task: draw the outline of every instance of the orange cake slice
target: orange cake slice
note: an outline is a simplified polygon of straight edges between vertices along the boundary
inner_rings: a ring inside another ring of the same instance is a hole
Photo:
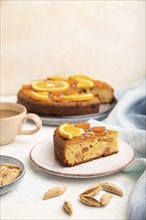
[[[57,161],[63,166],[69,166],[69,167],[80,164],[99,158],[117,153],[118,153],[118,132],[113,130],[109,130],[102,126],[97,126],[90,128],[90,124],[86,122],[84,123],[75,124],[71,124],[64,122],[57,127],[57,128],[54,133],[54,153]]]

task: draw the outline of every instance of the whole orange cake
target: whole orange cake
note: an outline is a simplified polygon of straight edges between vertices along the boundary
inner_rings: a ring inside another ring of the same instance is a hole
[[[22,104],[26,107],[29,112],[33,112],[40,115],[48,116],[52,115],[59,116],[86,115],[85,114],[99,113],[99,107],[101,103],[111,103],[114,98],[114,92],[113,88],[109,85],[107,83],[95,80],[85,75],[72,75],[71,77],[65,78],[57,76],[51,76],[47,78],[49,79],[43,80],[38,80],[33,82],[29,85],[23,85],[21,89],[18,93],[18,103]]]
[[[113,130],[108,130],[104,127],[100,126],[98,128],[98,126],[90,128],[90,124],[85,122],[84,123],[72,124],[71,124],[64,122],[58,126],[54,133],[54,152],[56,160],[63,166],[69,166],[69,167],[73,166],[90,161],[94,159],[100,158],[106,156],[112,155],[113,154],[118,153],[118,132]]]

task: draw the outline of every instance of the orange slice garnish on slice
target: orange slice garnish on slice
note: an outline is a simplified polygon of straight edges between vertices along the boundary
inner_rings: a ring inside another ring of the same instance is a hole
[[[94,86],[94,82],[90,80],[84,79],[79,79],[77,85],[78,88],[87,89],[88,88],[92,88]]]
[[[94,95],[92,93],[84,94],[80,94],[76,93],[78,94],[66,95],[62,95],[61,98],[62,100],[77,101],[86,101],[90,100],[94,98]]]
[[[66,123],[62,123],[59,127],[59,132],[62,137],[69,139],[74,138],[72,137],[77,137],[86,132],[81,128],[78,128],[71,124]]]
[[[30,93],[30,97],[33,99],[38,100],[42,101],[40,100],[44,101],[48,101],[49,99],[48,92],[39,92],[31,91]]]
[[[37,91],[52,92],[53,92],[62,91],[60,92],[67,91],[69,88],[69,83],[64,81],[57,81],[50,80],[46,81],[34,81],[32,84],[32,88]]]
[[[77,80],[81,79],[94,80],[92,78],[86,75],[72,75],[68,78],[70,79],[74,79]]]

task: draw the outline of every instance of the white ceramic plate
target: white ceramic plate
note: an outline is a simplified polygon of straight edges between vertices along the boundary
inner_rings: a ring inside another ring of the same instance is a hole
[[[71,123],[77,123],[86,121],[90,119],[95,119],[102,120],[107,117],[110,112],[115,106],[117,102],[115,98],[115,101],[111,104],[101,104],[100,107],[99,112],[97,113],[85,115],[68,116],[52,116],[48,117],[44,116],[40,116],[42,120],[43,124],[48,125],[59,125],[60,123],[65,121]]]
[[[54,156],[53,138],[49,138],[49,139],[43,141],[43,142],[39,143],[35,146],[33,148],[30,153],[30,158],[34,164],[43,170],[49,173],[56,175],[68,177],[79,178],[88,178],[107,175],[118,172],[119,171],[131,163],[134,158],[134,152],[132,148],[126,143],[120,140],[119,141],[119,152],[116,154],[87,162],[87,163],[82,164],[72,167],[62,167],[56,160]]]

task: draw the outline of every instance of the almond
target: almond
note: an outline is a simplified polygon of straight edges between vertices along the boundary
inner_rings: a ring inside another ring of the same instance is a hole
[[[110,194],[107,193],[105,194],[101,197],[100,201],[102,205],[103,206],[108,204],[113,196]]]
[[[91,186],[85,191],[80,195],[85,195],[91,197],[95,196],[102,188],[102,185],[99,183],[97,183]]]
[[[63,208],[68,215],[69,213],[69,215],[73,213],[73,207],[71,203],[72,202],[66,201],[65,201],[63,205]]]
[[[54,187],[49,189],[44,195],[43,200],[45,200],[58,196],[62,194],[66,191],[67,187],[65,186],[63,187]]]
[[[123,196],[123,192],[116,184],[110,183],[102,183],[102,186],[104,190],[112,193],[122,197]]]
[[[80,195],[80,201],[84,204],[88,206],[99,207],[101,207],[101,203],[97,200],[91,197],[83,195]]]

